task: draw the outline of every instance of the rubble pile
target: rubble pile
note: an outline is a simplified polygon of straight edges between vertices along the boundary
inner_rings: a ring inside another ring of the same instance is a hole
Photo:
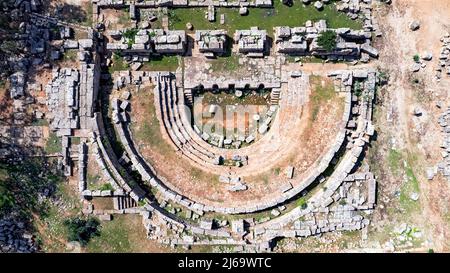
[[[371,31],[359,30],[352,30],[347,28],[331,29],[327,28],[326,20],[321,20],[315,23],[308,21],[304,27],[275,27],[275,40],[277,51],[281,53],[292,55],[301,55],[305,56],[309,55],[321,57],[325,57],[331,60],[360,60],[363,62],[368,62],[370,57],[377,58],[379,54],[377,50],[371,46],[372,35]],[[329,30],[336,32],[336,47],[332,51],[328,51],[320,47],[317,42],[321,34]]]
[[[34,236],[26,231],[25,224],[10,217],[0,218],[0,253],[9,253],[7,252],[16,253],[30,253],[38,251],[38,247],[36,242]]]
[[[248,30],[237,30],[234,35],[234,40],[238,45],[240,53],[243,53],[250,57],[263,57],[265,52],[267,49],[267,30],[261,30],[257,27],[252,27]]]
[[[439,57],[439,65],[437,69],[436,70],[436,77],[439,81],[443,75],[441,74],[445,74],[450,76],[450,34],[446,34],[441,40],[442,44],[441,51]]]
[[[238,8],[242,6],[242,3],[238,1],[223,1],[201,0],[197,1],[179,0],[169,0],[135,1],[132,2],[124,0],[93,0],[93,3],[99,8],[123,8],[128,7],[131,12],[135,13],[137,9],[142,8],[172,7],[181,7],[185,8],[190,7],[194,8],[197,7],[207,7],[211,6],[216,7],[234,7]],[[252,7],[272,7],[274,1],[270,0],[250,0],[245,2],[245,6]]]
[[[195,40],[199,47],[199,51],[203,53],[207,57],[213,57],[218,54],[219,56],[224,54],[226,50],[227,34],[225,30],[197,30],[195,33]]]
[[[444,140],[440,146],[441,148],[441,154],[443,161],[439,163],[434,167],[430,167],[426,169],[426,176],[428,180],[433,180],[434,176],[440,173],[450,181],[450,158],[449,154],[450,150],[450,107],[448,107],[444,113],[438,118],[438,123],[444,135]]]
[[[117,31],[109,34],[117,41],[107,43],[107,49],[113,51],[119,51],[125,54],[142,54],[148,56],[151,54],[185,54],[187,40],[185,31],[172,30],[166,31],[159,29],[149,30],[141,29],[136,31],[136,34],[132,33],[133,30],[123,31]],[[132,37],[125,37],[125,33],[131,33]]]

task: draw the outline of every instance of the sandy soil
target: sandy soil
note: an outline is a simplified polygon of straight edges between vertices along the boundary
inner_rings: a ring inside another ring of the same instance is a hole
[[[435,165],[440,159],[439,147],[438,143],[442,143],[442,135],[437,125],[437,117],[443,110],[436,108],[435,103],[439,100],[443,101],[444,108],[448,103],[448,90],[450,86],[450,79],[444,76],[442,81],[438,83],[434,77],[434,70],[437,66],[438,58],[441,45],[440,38],[450,30],[450,2],[445,0],[396,0],[387,14],[382,11],[378,12],[384,22],[385,37],[381,45],[382,53],[378,63],[374,64],[388,71],[391,79],[386,94],[382,95],[385,105],[382,109],[381,118],[377,122],[380,133],[388,136],[389,142],[381,144],[386,147],[405,150],[409,153],[417,155],[418,161],[416,166],[423,166],[414,170],[418,178],[421,192],[420,202],[421,210],[410,220],[422,225],[425,231],[425,240],[429,247],[439,251],[449,251],[449,226],[448,213],[449,187],[447,182],[438,177],[432,182],[427,181],[424,175],[424,168]],[[432,52],[434,57],[433,61],[427,63],[427,67],[414,75],[410,71],[414,54],[421,54],[426,51]],[[391,193],[399,188],[401,179],[392,177],[385,181],[380,181],[382,195],[380,199],[384,198],[383,194]],[[422,24],[417,32],[410,31],[408,26],[414,20],[418,20]],[[420,118],[413,117],[412,112],[417,105],[424,109],[424,115]],[[421,84],[417,85],[412,84],[412,79],[420,79]]]

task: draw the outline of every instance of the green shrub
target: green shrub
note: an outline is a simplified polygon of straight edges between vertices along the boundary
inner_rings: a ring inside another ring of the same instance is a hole
[[[337,36],[335,32],[331,30],[327,30],[327,31],[321,33],[317,41],[318,45],[324,49],[329,52],[335,49],[337,43],[336,40]]]
[[[420,56],[417,54],[413,56],[413,59],[417,64],[420,60]]]
[[[306,209],[307,207],[307,200],[303,197],[301,197],[297,202],[297,206],[301,208],[302,209]]]
[[[86,246],[89,241],[95,236],[99,236],[100,232],[99,228],[100,224],[98,220],[94,218],[83,219],[78,217],[66,220],[64,223],[68,230],[68,241],[75,241],[79,242],[82,246]]]
[[[113,186],[109,183],[105,183],[107,184],[104,184],[98,189],[102,191],[106,190],[109,190],[114,191],[114,190]]]
[[[123,37],[127,39],[128,45],[130,46],[135,43],[135,37],[137,34],[139,30],[137,29],[128,29],[123,33]]]

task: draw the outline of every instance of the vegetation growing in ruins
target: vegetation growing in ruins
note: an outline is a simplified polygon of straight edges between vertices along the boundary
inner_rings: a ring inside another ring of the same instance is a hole
[[[106,183],[102,185],[99,187],[99,190],[104,191],[109,190],[113,191],[114,189],[110,183]]]
[[[101,233],[99,236],[92,238],[85,248],[86,251],[92,253],[108,253],[143,252],[170,252],[170,248],[161,247],[155,242],[142,239],[146,237],[145,229],[142,223],[142,218],[138,215],[130,215],[114,215],[114,221],[102,222]]]
[[[40,196],[45,195],[49,196],[54,193],[62,179],[60,175],[54,171],[56,168],[52,162],[48,162],[41,158],[27,158],[19,164],[13,164],[4,162],[0,162],[0,214],[9,212],[13,212],[25,219],[29,219],[33,213],[44,214],[48,212],[48,205],[41,200]]]
[[[56,133],[52,132],[49,134],[49,138],[47,140],[45,148],[45,152],[49,154],[51,154],[61,152],[62,148],[61,140],[60,137],[57,136]]]
[[[93,5],[88,2],[86,2],[83,7],[86,12],[86,16],[85,20],[80,24],[87,26],[87,27],[91,27],[93,23]]]
[[[300,197],[302,198],[299,198],[297,202],[297,206],[301,208],[302,209],[306,209],[307,207],[307,201],[305,197]]]
[[[360,97],[362,93],[362,91],[361,82],[357,81],[355,81],[354,85],[353,89],[354,87],[354,94],[358,97]]]
[[[399,171],[401,166],[400,164],[402,163],[401,161],[402,157],[401,153],[394,149],[391,149],[389,152],[388,157],[388,161],[389,167],[393,174],[398,174]]]
[[[322,83],[322,78],[319,76],[312,76],[311,79],[311,84],[314,86],[313,91],[311,94],[311,101],[312,105],[311,120],[314,121],[316,120],[321,106],[323,106],[325,102],[332,100],[335,96],[336,96],[333,84],[329,82]]]
[[[64,52],[63,56],[63,60],[66,61],[71,61],[73,62],[77,60],[77,51],[75,50],[68,50]]]
[[[2,12],[0,12],[0,28],[4,29],[5,30],[9,29],[9,16],[6,16],[8,15]]]
[[[120,54],[116,53],[113,53],[112,60],[113,60],[112,64],[108,69],[109,73],[111,74],[117,71],[127,70],[129,69],[129,65],[123,58]]]
[[[89,241],[94,237],[100,235],[100,228],[99,230],[100,225],[99,221],[95,218],[90,217],[86,219],[75,217],[76,218],[67,219],[64,223],[68,230],[67,239],[69,241],[75,241],[79,242],[82,246],[86,246]]]
[[[175,71],[178,67],[178,56],[172,55],[164,55],[162,56],[152,56],[150,61],[148,62],[144,62],[142,68],[141,66],[140,70],[145,71]]]
[[[160,131],[160,125],[153,102],[155,98],[151,92],[144,92],[144,91],[133,95],[132,100],[136,100],[139,105],[145,109],[140,113],[146,117],[141,124],[132,123],[131,127],[134,138],[139,141],[147,144],[154,149],[164,154],[169,154],[172,150],[172,148],[163,138]]]
[[[99,177],[98,173],[92,174],[88,167],[87,176],[87,185],[89,189],[96,189],[97,186],[98,188],[98,183],[100,179],[100,175]]]
[[[127,29],[123,34],[123,36],[127,41],[129,47],[135,43],[135,38],[139,30],[135,28],[131,28],[133,29]]]
[[[326,20],[330,28],[335,28],[346,27],[354,29],[362,29],[362,23],[358,20],[352,20],[342,12],[337,11],[334,4],[325,5],[323,10],[319,11],[312,5],[305,6],[296,1],[292,7],[284,6],[281,1],[273,1],[274,8],[249,8],[249,14],[245,16],[240,16],[237,8],[220,8],[216,9],[216,22],[209,22],[204,16],[207,8],[183,8],[171,9],[169,12],[169,27],[172,29],[186,29],[186,22],[193,23],[194,29],[218,29],[222,28],[228,31],[228,35],[232,35],[236,29],[247,29],[253,26],[258,26],[259,28],[268,30],[268,35],[271,36],[273,27],[278,26],[287,26],[294,27],[303,25],[309,20],[316,21],[322,19]],[[225,24],[221,26],[219,18],[220,14],[225,14]]]
[[[266,89],[260,89],[262,90],[245,91],[243,95],[239,98],[234,95],[234,91],[230,90],[228,93],[223,91],[218,93],[206,92],[202,94],[203,98],[202,103],[205,108],[211,105],[218,105],[220,108],[225,110],[227,106],[238,105],[242,105],[246,106],[251,105],[268,105],[268,101],[270,92],[270,90]]]
[[[117,11],[121,13],[122,14],[118,16],[118,23],[121,25],[125,25],[123,26],[129,25],[131,20],[129,15],[129,11],[127,11],[127,9]]]
[[[408,153],[407,157],[406,164],[404,164],[404,171],[407,179],[403,183],[400,193],[400,203],[402,207],[406,213],[410,213],[414,210],[418,209],[420,206],[419,204],[420,200],[415,201],[411,197],[412,194],[419,194],[420,192],[419,182],[413,168],[415,160],[414,156]]]
[[[11,193],[7,188],[7,186],[5,182],[9,178],[8,173],[4,166],[0,165],[0,216],[5,209],[5,208],[10,207],[11,207],[14,201]]]
[[[337,36],[335,32],[331,30],[327,30],[327,31],[321,33],[318,38],[317,41],[318,45],[324,49],[328,52],[330,52],[334,50],[336,46],[336,38]]]
[[[211,60],[211,69],[215,72],[221,72],[223,71],[228,72],[232,72],[237,70],[239,66],[239,56],[237,55],[231,55],[227,57],[220,57],[214,60]]]
[[[12,55],[20,53],[20,47],[18,47],[18,45],[16,41],[10,40],[5,40],[1,42],[0,47],[0,51],[6,54],[8,54]]]

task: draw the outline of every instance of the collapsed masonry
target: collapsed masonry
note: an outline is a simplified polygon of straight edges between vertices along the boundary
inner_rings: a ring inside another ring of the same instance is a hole
[[[116,205],[114,210],[95,210],[92,205],[83,212],[101,215],[103,219],[110,219],[107,215],[119,213],[136,213],[140,214],[150,237],[170,245],[236,245],[236,251],[267,251],[271,249],[273,239],[280,237],[307,237],[331,231],[354,230],[365,229],[370,221],[365,217],[370,214],[376,203],[376,183],[373,175],[365,165],[359,171],[355,170],[366,146],[374,132],[374,128],[371,122],[372,102],[377,82],[377,73],[371,70],[343,70],[330,73],[330,77],[334,78],[337,91],[346,97],[342,131],[336,138],[337,142],[314,174],[298,187],[286,184],[278,199],[249,207],[213,207],[198,203],[170,189],[170,182],[156,174],[151,165],[142,158],[135,146],[129,132],[127,115],[129,94],[126,90],[120,99],[114,99],[113,109],[114,126],[125,149],[126,154],[119,160],[112,150],[110,145],[105,145],[105,129],[98,112],[95,116],[92,136],[88,141],[88,145],[94,147],[93,154],[113,186],[113,191],[90,191],[82,187],[85,198],[99,197],[104,198],[108,197],[116,198],[115,204],[122,204]],[[151,74],[132,72],[145,81],[151,81],[157,83],[155,103],[161,103],[165,100],[174,100],[164,105],[177,105],[177,99],[182,99],[182,95],[176,93],[176,87],[172,81],[173,75],[157,73]],[[272,217],[264,217],[258,220],[243,217],[231,222],[214,220],[207,215],[211,211],[227,214],[255,213],[270,209]],[[179,110],[165,108],[173,113],[164,117],[166,125],[172,124],[173,135],[181,138],[189,134],[190,126],[183,126]],[[144,182],[153,188],[157,198],[153,199],[138,185],[127,179],[127,174],[123,172],[124,166],[129,165],[141,175]],[[319,191],[309,198],[303,206],[286,210],[285,202],[307,194],[308,188],[315,181],[319,181],[318,187],[323,186],[323,191]],[[322,175],[339,151],[345,152],[329,177]],[[208,149],[200,138],[199,142],[191,143],[199,148],[198,154]],[[179,217],[180,213],[185,213],[190,220],[186,221]],[[358,97],[353,93],[356,87],[363,94]],[[133,201],[124,201],[124,196],[129,196]],[[130,83],[136,82],[130,77]],[[144,206],[136,207],[138,203]]]
[[[257,27],[252,27],[248,30],[237,30],[234,35],[234,41],[238,44],[239,52],[245,54],[249,57],[263,57],[265,52],[267,51],[267,45],[268,41],[267,36],[267,30],[261,30]]]
[[[447,107],[444,113],[442,113],[438,120],[438,123],[443,133],[444,139],[440,146],[441,150],[441,154],[443,161],[438,163],[437,166],[426,168],[426,176],[428,180],[432,180],[438,173],[440,173],[450,181],[450,158],[449,154],[450,150],[450,107]]]
[[[62,138],[62,163],[65,175],[70,176],[74,166],[73,161],[77,156],[78,151],[84,151],[80,148],[78,149],[71,142],[71,137],[75,136],[77,131],[85,131],[90,130],[94,113],[96,100],[98,93],[100,74],[98,62],[98,56],[94,49],[94,35],[92,29],[87,30],[89,39],[71,40],[65,39],[71,36],[71,31],[68,26],[64,26],[61,30],[61,38],[64,39],[63,45],[60,50],[75,50],[80,65],[79,69],[66,68],[60,69],[55,67],[52,72],[52,79],[45,89],[47,97],[47,104],[49,111],[47,116],[51,130],[56,132],[57,136]],[[48,22],[52,18],[39,18],[42,23]],[[71,149],[72,145],[76,149]]]
[[[143,8],[171,7],[193,7],[191,8],[200,7],[207,7],[211,6],[216,7],[233,7],[238,8],[242,6],[253,7],[272,7],[273,3],[272,0],[252,0],[246,1],[243,4],[242,1],[224,1],[202,0],[197,1],[183,0],[155,0],[137,1],[115,0],[94,0],[92,1],[96,8],[94,13],[98,14],[98,9],[103,8],[129,8],[131,18],[136,18],[137,16],[138,9]]]
[[[441,78],[443,73],[450,75],[450,34],[446,34],[445,36],[441,38],[442,45],[440,54],[439,59],[439,65],[437,69],[436,70],[436,77],[439,81]]]
[[[203,53],[207,57],[213,57],[217,55],[221,56],[226,52],[227,40],[227,34],[225,30],[197,30],[195,33],[195,40],[199,48],[199,51]]]
[[[240,106],[229,106],[224,109],[217,110],[217,105],[211,104],[209,107],[208,113],[200,113],[200,115],[194,113],[194,116],[210,118],[224,118],[230,117],[236,114],[244,115],[248,115],[252,118],[248,122],[248,127],[244,128],[225,128],[214,128],[213,132],[210,125],[204,124],[200,118],[194,120],[193,127],[195,132],[205,141],[210,144],[219,148],[232,149],[238,149],[244,145],[246,146],[253,143],[269,131],[272,122],[278,110],[278,106],[276,105],[252,107]],[[248,159],[246,156],[244,161],[240,156],[234,156],[232,159],[234,165],[239,167],[245,164]],[[199,99],[195,100],[195,104],[201,104],[203,100]],[[236,90],[241,94],[249,91],[242,91]]]
[[[186,42],[187,40],[185,31],[165,31],[161,29],[149,30],[142,29],[137,31],[135,34],[131,32],[132,37],[126,37],[127,32],[114,31],[113,33],[109,33],[116,41],[107,44],[107,50],[118,51],[128,54],[144,54],[148,56],[150,54],[184,54],[186,47]]]
[[[321,20],[313,24],[310,20],[306,23],[305,27],[275,27],[275,41],[278,52],[290,55],[294,55],[326,57],[331,60],[361,60],[365,62],[369,61],[369,57],[377,58],[379,54],[377,50],[371,46],[372,35],[371,31],[357,30],[352,30],[348,28],[331,29],[327,28],[326,20]],[[321,34],[327,31],[332,31],[336,33],[336,46],[332,51],[328,51],[318,45],[318,40]]]

